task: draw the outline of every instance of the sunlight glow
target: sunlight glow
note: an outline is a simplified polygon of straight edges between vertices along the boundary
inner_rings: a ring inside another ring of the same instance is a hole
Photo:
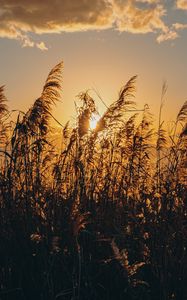
[[[91,130],[94,130],[95,129],[100,118],[100,117],[101,116],[97,115],[94,114],[91,118],[90,120],[90,124],[89,125]]]

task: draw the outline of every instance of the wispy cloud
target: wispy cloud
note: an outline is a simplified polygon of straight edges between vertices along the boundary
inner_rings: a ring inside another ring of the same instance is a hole
[[[176,1],[177,7],[177,8],[187,10],[187,0],[178,0]]]
[[[36,43],[36,47],[41,50],[44,51],[48,50],[48,49],[45,44],[44,42],[39,42],[41,43]]]
[[[187,24],[177,23],[175,23],[172,25],[175,30],[180,30],[187,29]]]
[[[44,33],[55,33],[94,30],[103,30],[109,28],[113,28],[121,32],[129,32],[139,34],[145,34],[149,32],[154,32],[157,36],[157,41],[160,42],[167,40],[172,40],[178,37],[177,30],[180,29],[175,26],[170,26],[166,24],[166,17],[167,11],[163,4],[163,1],[157,0],[96,0],[92,1],[88,0],[58,0],[54,1],[48,0],[42,1],[34,0],[30,1],[20,0],[0,0],[0,37],[5,37],[20,40],[23,47],[36,47],[42,50],[47,50],[47,47],[43,41],[36,42],[30,38],[30,33],[32,33],[40,35]],[[178,8],[187,9],[187,1],[181,0],[176,1]]]
[[[133,0],[129,1],[114,0],[113,3],[117,25],[118,30],[122,31],[126,31],[134,33],[144,33],[153,32],[157,30],[162,30],[160,31],[167,32],[167,27],[161,18],[165,15],[165,10],[163,6],[159,4],[155,4],[159,1],[155,0],[150,0],[144,1],[146,0],[137,1]],[[140,8],[136,6],[137,2],[142,3],[146,3],[147,5],[145,8]],[[149,5],[150,3],[157,5]]]
[[[179,37],[179,36],[177,32],[172,30],[168,30],[167,32],[160,34],[157,38],[158,43],[159,43],[169,40],[174,40]]]

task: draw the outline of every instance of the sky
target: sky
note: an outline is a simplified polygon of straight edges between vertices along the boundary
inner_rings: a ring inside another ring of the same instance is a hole
[[[10,109],[16,109],[26,111],[32,104],[35,99],[39,97],[43,86],[49,72],[60,61],[64,61],[62,92],[62,102],[58,104],[54,110],[55,117],[63,124],[75,115],[75,102],[79,93],[88,90],[95,99],[98,109],[102,114],[105,108],[96,95],[95,90],[101,96],[107,106],[117,99],[120,88],[134,75],[138,75],[136,98],[139,108],[143,108],[144,104],[148,104],[152,112],[157,116],[160,102],[161,92],[163,82],[167,81],[168,88],[163,113],[163,118],[167,123],[174,119],[178,111],[187,98],[187,0],[67,0],[0,0],[0,85],[5,85],[5,90]]]

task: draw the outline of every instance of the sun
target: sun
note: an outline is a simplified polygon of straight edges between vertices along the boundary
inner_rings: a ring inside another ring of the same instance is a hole
[[[92,116],[89,122],[89,126],[91,130],[94,130],[95,129],[100,118],[100,116],[95,114],[93,115]]]

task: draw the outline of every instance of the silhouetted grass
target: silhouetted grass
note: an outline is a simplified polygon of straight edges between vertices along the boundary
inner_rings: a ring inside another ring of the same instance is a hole
[[[168,134],[164,128],[162,120],[162,109],[166,88],[164,84],[162,94],[158,130],[154,129],[152,116],[146,104],[142,112],[137,111],[134,95],[136,77],[131,78],[119,93],[119,97],[106,111],[100,119],[95,130],[89,130],[89,121],[93,114],[97,112],[94,101],[87,92],[80,94],[81,105],[77,107],[77,121],[74,128],[67,123],[61,133],[61,148],[57,147],[53,140],[52,129],[50,123],[53,105],[60,100],[62,64],[58,64],[49,74],[41,95],[25,115],[19,112],[15,126],[11,129],[8,122],[9,113],[6,103],[3,87],[0,88],[0,168],[0,300],[19,299],[58,299],[83,299],[88,300],[121,299],[164,300],[168,299],[187,300],[187,223],[186,219],[187,213],[186,183],[187,177],[187,132],[186,128],[187,112],[187,103],[183,105],[174,124],[172,133]]]

